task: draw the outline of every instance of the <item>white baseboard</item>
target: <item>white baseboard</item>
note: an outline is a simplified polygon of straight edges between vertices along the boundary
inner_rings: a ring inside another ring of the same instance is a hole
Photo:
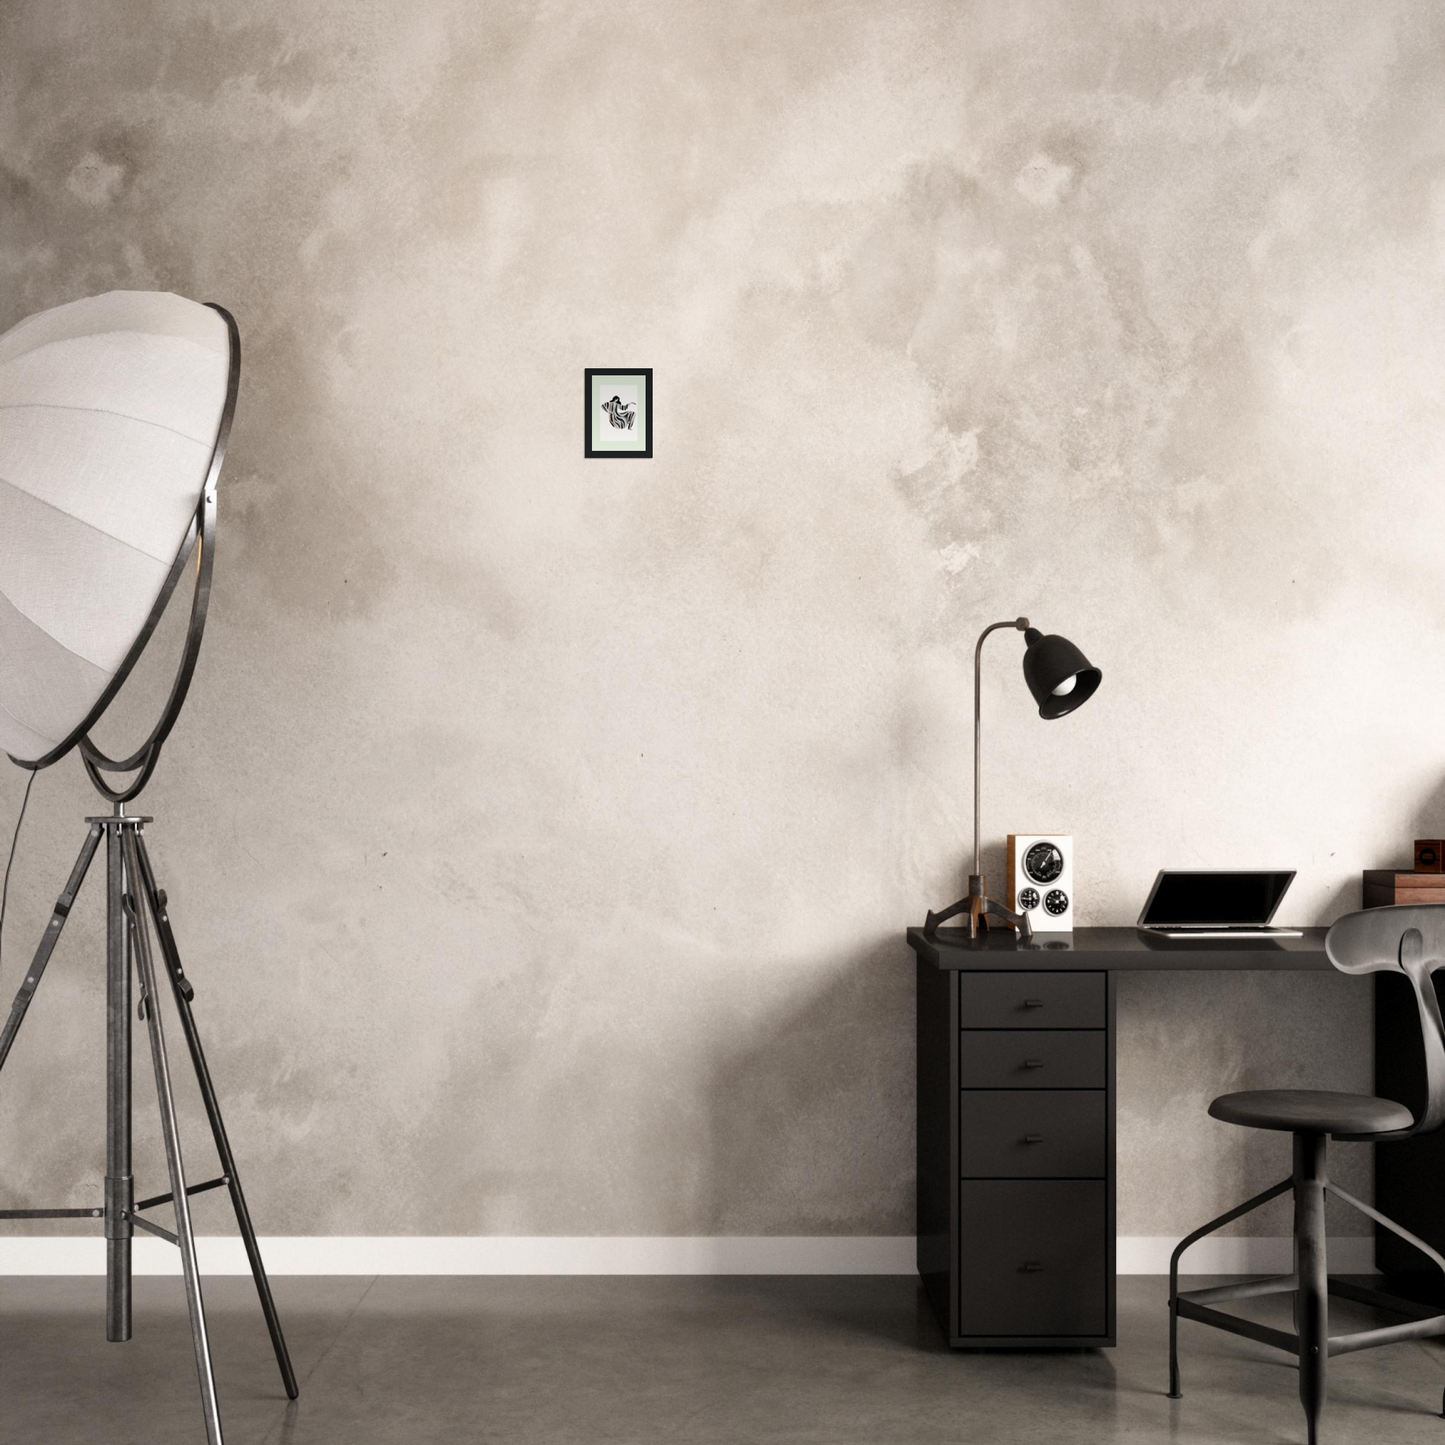
[[[260,1241],[268,1272],[279,1275],[907,1275],[916,1269],[913,1237],[402,1237],[268,1237]],[[103,1275],[106,1249],[102,1237],[0,1237],[0,1275]],[[1184,1264],[1189,1274],[1242,1274],[1284,1272],[1290,1268],[1291,1243],[1288,1237],[1228,1237],[1204,1239],[1186,1254]],[[1176,1240],[1169,1237],[1119,1237],[1119,1274],[1165,1274]],[[198,1250],[203,1274],[244,1276],[249,1269],[238,1237],[199,1237]],[[133,1267],[141,1275],[179,1275],[180,1265],[176,1248],[160,1240],[137,1236],[133,1246]],[[1373,1240],[1353,1237],[1329,1240],[1330,1269],[1338,1273],[1368,1273],[1373,1271]]]
[[[1240,1275],[1286,1273],[1293,1269],[1291,1237],[1211,1236],[1190,1247],[1181,1261],[1181,1272],[1192,1275]],[[1117,1273],[1121,1275],[1156,1275],[1168,1273],[1170,1256],[1179,1241],[1174,1237],[1120,1236],[1117,1241]],[[1369,1274],[1375,1272],[1373,1237],[1340,1237],[1327,1240],[1328,1267],[1333,1274]]]
[[[591,1275],[904,1274],[914,1271],[914,1240],[910,1237],[469,1237],[395,1236],[391,1237],[270,1237],[259,1240],[268,1273],[283,1275]],[[0,1275],[103,1274],[104,1239],[76,1237],[0,1238]],[[242,1276],[250,1271],[238,1237],[200,1237],[196,1240],[202,1273]],[[180,1274],[179,1252],[164,1241],[136,1236],[133,1247],[133,1267],[137,1274]]]

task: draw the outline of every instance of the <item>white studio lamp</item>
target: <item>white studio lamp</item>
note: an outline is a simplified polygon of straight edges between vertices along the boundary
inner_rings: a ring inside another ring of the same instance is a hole
[[[78,749],[87,773],[112,810],[94,819],[0,1035],[2,1069],[103,835],[107,853],[107,1160],[103,1203],[90,1209],[0,1209],[0,1219],[103,1218],[107,1245],[107,1339],[131,1338],[131,1241],[137,1228],[166,1239],[180,1250],[209,1445],[222,1443],[188,1197],[223,1185],[229,1191],[287,1393],[294,1400],[298,1390],[192,1012],[192,996],[142,833],[149,818],[125,813],[125,805],[144,789],[185,700],[204,631],[214,553],[216,492],[237,394],[240,364],[239,333],[229,312],[164,292],[111,292],[40,312],[0,335],[0,748],[22,769],[42,770]],[[121,759],[104,755],[89,736],[143,652],[193,553],[194,589],[183,652],[162,714],[140,746]],[[219,1178],[187,1186],[161,1017],[153,933],[193,1064],[220,1162]],[[136,1201],[131,1162],[131,968],[152,1053],[171,1190]],[[144,1211],[172,1204],[175,1232],[150,1222]]]

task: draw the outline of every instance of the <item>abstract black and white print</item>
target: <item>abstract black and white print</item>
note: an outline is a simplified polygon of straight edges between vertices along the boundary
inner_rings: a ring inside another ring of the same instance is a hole
[[[603,411],[607,414],[611,427],[623,430],[633,430],[637,409],[635,403],[624,403],[619,396],[615,395],[603,405]]]
[[[586,405],[585,454],[589,457],[651,457],[653,429],[652,408],[652,369],[598,369],[584,370],[584,390]]]

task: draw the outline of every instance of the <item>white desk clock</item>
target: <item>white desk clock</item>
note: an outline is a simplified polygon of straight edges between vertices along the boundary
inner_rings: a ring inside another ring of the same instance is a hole
[[[1072,932],[1074,920],[1074,861],[1072,835],[1037,835],[1011,834],[1007,836],[1007,905],[1009,909],[1028,916],[1035,932]]]

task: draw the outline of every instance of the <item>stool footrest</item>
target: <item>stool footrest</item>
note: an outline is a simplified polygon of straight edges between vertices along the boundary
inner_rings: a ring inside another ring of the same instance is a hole
[[[1289,1274],[1251,1280],[1232,1284],[1179,1292],[1178,1296],[1180,1300],[1202,1305],[1239,1299],[1296,1291],[1300,1287],[1297,1274]]]
[[[1285,1275],[1179,1293],[1175,1298],[1176,1314],[1299,1355],[1299,1336],[1210,1308],[1209,1303],[1295,1291],[1300,1286],[1297,1275]],[[1376,1308],[1413,1317],[1400,1323],[1328,1338],[1328,1355],[1332,1357],[1388,1344],[1445,1335],[1445,1314],[1433,1312],[1431,1308],[1332,1276],[1327,1283],[1330,1293]]]
[[[1328,1289],[1330,1294],[1375,1308],[1417,1319],[1433,1318],[1437,1313],[1436,1307],[1395,1296],[1373,1288],[1356,1284],[1348,1280],[1331,1276],[1328,1280]]]
[[[1176,1300],[1177,1313],[1182,1318],[1187,1318],[1219,1328],[1298,1355],[1299,1343],[1298,1336],[1192,1302],[1180,1295]]]
[[[1393,1343],[1445,1335],[1445,1315],[1436,1315],[1429,1318],[1406,1321],[1402,1323],[1328,1338],[1328,1353],[1330,1357]]]

